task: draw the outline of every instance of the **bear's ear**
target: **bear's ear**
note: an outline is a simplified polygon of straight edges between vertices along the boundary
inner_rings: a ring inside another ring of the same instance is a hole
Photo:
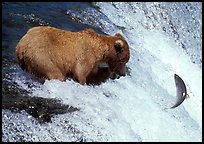
[[[124,38],[120,33],[116,33],[115,36],[119,38],[124,39]]]
[[[121,53],[123,50],[124,44],[122,40],[118,39],[117,41],[116,39],[114,46],[117,53]]]

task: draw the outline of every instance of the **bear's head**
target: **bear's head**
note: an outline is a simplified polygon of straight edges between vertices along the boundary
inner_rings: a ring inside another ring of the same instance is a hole
[[[115,59],[111,62],[109,64],[111,72],[111,76],[112,75],[118,74],[120,76],[124,76],[126,72],[126,63],[129,61],[130,57],[130,53],[129,46],[127,42],[121,34],[117,33],[114,36],[114,43],[113,48],[114,54],[113,59]]]

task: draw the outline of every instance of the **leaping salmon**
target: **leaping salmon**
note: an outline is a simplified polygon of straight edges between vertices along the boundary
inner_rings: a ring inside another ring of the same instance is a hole
[[[188,98],[188,96],[185,84],[183,80],[176,74],[174,74],[175,83],[176,87],[177,95],[177,99],[176,103],[170,108],[175,108],[182,104],[182,103],[185,99],[187,96]]]

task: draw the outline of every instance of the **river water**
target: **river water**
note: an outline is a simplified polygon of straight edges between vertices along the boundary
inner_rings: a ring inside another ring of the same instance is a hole
[[[69,2],[57,3],[34,3],[28,2],[20,3],[15,3],[7,2],[2,4],[2,93],[3,97],[2,122],[2,141],[144,141],[202,141],[202,31],[202,3],[191,2],[185,3],[164,3],[124,2],[106,3],[102,2],[92,3],[73,3]],[[131,56],[127,65],[130,71],[129,75],[114,80],[110,80],[97,86],[87,85],[83,86],[71,80],[67,80],[63,82],[56,80],[45,81],[42,85],[31,75],[21,70],[16,60],[15,51],[15,47],[20,39],[26,32],[29,28],[40,25],[48,25],[71,31],[77,31],[87,28],[94,28],[98,33],[112,35],[119,31],[125,37],[129,44]],[[176,99],[176,89],[174,79],[174,73],[178,74],[186,84],[188,93],[190,97],[183,102],[180,106],[174,109],[169,109],[174,103]],[[47,122],[38,120],[39,113],[48,107],[47,113],[54,114],[47,118]],[[42,105],[36,105],[36,97],[39,98]],[[72,107],[72,110],[66,111],[63,105]],[[37,119],[31,109],[35,109],[37,114]]]

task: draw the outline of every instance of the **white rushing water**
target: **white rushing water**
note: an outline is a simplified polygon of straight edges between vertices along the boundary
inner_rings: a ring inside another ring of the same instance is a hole
[[[108,34],[112,35],[119,30],[129,43],[131,56],[127,65],[130,69],[130,76],[121,77],[120,79],[110,80],[98,86],[83,86],[71,80],[63,82],[56,80],[45,81],[44,85],[28,88],[24,82],[23,76],[16,75],[15,81],[23,88],[32,92],[31,96],[36,96],[60,99],[63,103],[80,109],[80,111],[64,114],[54,116],[51,123],[41,124],[24,111],[20,113],[12,113],[8,110],[3,110],[2,113],[4,134],[7,134],[7,138],[2,138],[11,141],[18,141],[21,137],[26,141],[78,141],[82,136],[85,141],[188,141],[202,141],[202,66],[201,55],[202,51],[201,44],[202,39],[201,24],[201,16],[202,8],[201,3],[95,3],[100,8],[99,11],[89,9],[82,11],[95,20],[95,24],[102,28]],[[190,98],[186,99],[180,106],[174,109],[169,109],[174,103],[176,99],[176,89],[174,79],[174,73],[178,74],[185,82]],[[89,23],[89,18],[83,20],[84,23]],[[18,140],[14,139],[18,136]]]

